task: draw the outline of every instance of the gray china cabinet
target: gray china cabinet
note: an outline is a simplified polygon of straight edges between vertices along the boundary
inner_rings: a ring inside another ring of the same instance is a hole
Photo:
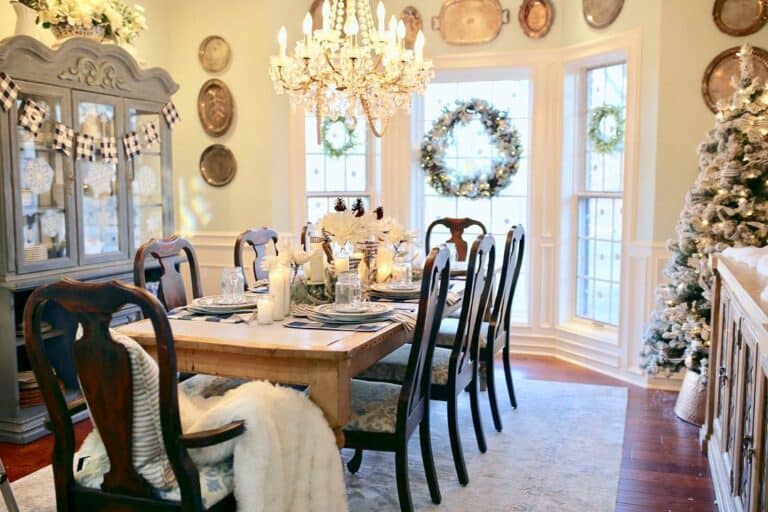
[[[133,57],[119,47],[79,38],[70,39],[54,50],[27,36],[18,36],[0,40],[0,69],[19,86],[19,96],[8,111],[0,110],[0,280],[0,441],[23,443],[44,435],[45,408],[19,391],[25,371],[29,369],[21,333],[24,303],[34,288],[68,277],[88,281],[124,280],[132,283],[132,256],[138,246],[150,238],[168,236],[173,232],[173,200],[171,167],[171,131],[161,111],[179,87],[163,69],[141,69]],[[76,398],[77,381],[72,367],[71,348],[77,324],[71,316],[50,306],[44,313],[46,349],[69,398]],[[54,148],[55,124],[62,123],[78,133],[94,136],[97,149],[102,138],[115,137],[117,156],[115,163],[99,157],[98,149],[94,160],[76,159],[76,136],[70,156]],[[32,100],[47,114],[36,136],[18,125],[19,111],[27,98]],[[141,155],[127,159],[122,142],[123,134],[135,131],[142,142]],[[150,123],[158,129],[159,139],[147,145],[141,130]],[[127,309],[114,316],[116,325],[138,318],[137,310]]]

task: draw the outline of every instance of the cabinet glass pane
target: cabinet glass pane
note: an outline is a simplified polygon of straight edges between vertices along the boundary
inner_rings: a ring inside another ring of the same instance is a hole
[[[138,246],[152,238],[163,238],[163,200],[162,177],[163,162],[162,155],[162,143],[159,139],[151,144],[142,148],[142,154],[138,156],[130,163],[131,168],[132,220],[134,245]],[[144,128],[152,123],[157,131],[161,130],[161,120],[158,113],[148,113],[131,107],[128,112],[128,120],[129,130],[136,132],[142,144],[146,142],[146,133]]]
[[[71,175],[71,160],[60,152],[52,150],[52,145],[55,123],[62,122],[62,111],[61,98],[47,95],[21,94],[16,107],[21,108],[23,100],[32,99],[47,115],[36,137],[21,127],[16,126],[18,147],[19,189],[22,220],[21,232],[23,245],[23,260],[26,265],[44,262],[50,259],[68,257],[67,250],[68,243],[66,181]]]
[[[78,105],[77,116],[77,132],[94,136],[97,150],[95,162],[77,160],[77,172],[81,178],[82,210],[84,249],[85,255],[97,255],[118,252],[120,247],[120,228],[119,223],[117,165],[104,162],[98,148],[103,137],[117,137],[115,106],[107,104],[85,102]]]

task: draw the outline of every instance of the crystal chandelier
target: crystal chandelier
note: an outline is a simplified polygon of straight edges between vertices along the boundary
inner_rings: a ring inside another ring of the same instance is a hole
[[[287,93],[292,104],[315,113],[317,121],[318,143],[322,137],[320,128],[323,117],[335,120],[344,117],[348,127],[354,127],[358,115],[365,115],[371,130],[379,138],[386,130],[390,119],[399,109],[410,110],[412,93],[423,93],[426,85],[434,76],[432,62],[424,59],[424,33],[419,31],[412,51],[405,47],[406,28],[402,20],[398,22],[393,15],[386,26],[384,5],[380,1],[377,8],[377,23],[376,27],[368,0],[325,0],[322,7],[322,28],[314,31],[311,13],[306,14],[303,25],[304,38],[296,43],[294,56],[287,55],[287,33],[285,27],[281,28],[278,35],[280,54],[270,58],[270,72],[277,94]]]

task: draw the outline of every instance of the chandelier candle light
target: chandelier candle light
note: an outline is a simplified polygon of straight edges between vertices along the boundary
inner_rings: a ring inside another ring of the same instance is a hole
[[[303,25],[304,38],[296,43],[294,55],[289,57],[287,50],[287,31],[283,26],[278,33],[279,55],[271,57],[270,74],[277,94],[287,93],[292,103],[316,114],[318,143],[322,142],[321,128],[323,117],[334,121],[343,116],[353,129],[358,115],[365,115],[372,132],[379,138],[383,135],[392,116],[400,109],[409,111],[412,93],[422,94],[434,75],[432,62],[424,59],[425,38],[422,31],[418,32],[413,51],[405,48],[406,27],[392,15],[387,26],[385,8],[382,2],[378,2],[376,27],[368,0],[325,0],[322,7],[322,28],[313,31],[312,16],[307,12]]]

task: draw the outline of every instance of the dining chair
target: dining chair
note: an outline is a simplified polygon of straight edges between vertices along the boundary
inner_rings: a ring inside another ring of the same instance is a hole
[[[268,245],[271,241],[275,249],[275,254],[277,254],[278,233],[271,229],[265,227],[261,229],[254,229],[248,230],[240,234],[235,242],[234,251],[234,266],[244,268],[244,255],[243,253],[247,246],[251,248],[254,252],[253,273],[255,281],[267,279],[269,273],[261,268],[261,263],[266,255]],[[244,288],[248,289],[247,277]]]
[[[495,428],[500,433],[503,427],[498,407],[494,374],[494,362],[496,354],[502,350],[502,354],[506,384],[511,406],[516,409],[517,405],[511,369],[510,350],[510,334],[511,310],[524,258],[525,244],[525,231],[521,225],[517,225],[508,232],[505,246],[504,255],[499,287],[494,302],[489,322],[482,327],[486,334],[485,339],[486,343],[480,343],[480,361],[486,368],[488,395]]]
[[[117,281],[95,284],[66,280],[36,289],[27,301],[24,312],[24,334],[27,353],[45,403],[54,435],[53,465],[57,510],[66,512],[100,510],[143,511],[219,511],[236,509],[230,465],[196,466],[188,450],[216,445],[234,439],[245,431],[244,421],[235,421],[218,429],[183,435],[179,411],[176,356],[172,331],[162,304],[147,291]],[[75,316],[82,327],[82,337],[73,343],[73,358],[84,398],[77,407],[67,403],[45,353],[41,332],[42,313],[46,303],[54,303]],[[122,340],[109,327],[112,315],[126,305],[135,305],[150,320],[155,333],[157,369],[149,372],[138,370],[146,368],[134,362],[142,356],[153,361],[136,342]],[[75,442],[72,415],[86,408],[85,402],[105,448],[107,456],[81,459],[88,471],[74,468]],[[165,460],[163,468],[170,468],[171,487],[160,489],[153,484],[158,474],[148,472],[147,464]]]
[[[0,493],[2,494],[5,505],[8,512],[19,512],[19,509],[13,494],[2,459],[0,459]]]
[[[362,459],[363,450],[395,452],[397,489],[401,510],[407,512],[413,510],[408,474],[408,441],[418,426],[422,458],[431,499],[436,505],[442,501],[432,451],[430,425],[430,395],[431,381],[430,374],[435,338],[446,302],[450,278],[448,249],[442,248],[431,251],[425,264],[417,320],[404,378],[400,383],[376,382],[353,379],[351,386],[351,401],[352,417],[344,428],[345,447],[357,450],[347,466],[353,474],[359,469]]]
[[[449,435],[454,463],[459,481],[463,485],[468,485],[469,478],[464,459],[458,424],[458,398],[465,390],[469,392],[471,410],[478,449],[484,453],[487,449],[480,416],[478,367],[480,330],[482,323],[483,313],[486,309],[494,271],[495,255],[494,236],[481,234],[472,245],[467,270],[467,278],[461,311],[450,348],[436,346],[433,357],[431,399],[447,402]],[[391,382],[401,382],[405,375],[405,368],[412,346],[404,345],[385,357],[358,377],[362,379]]]
[[[182,253],[186,258],[190,271],[193,298],[203,297],[200,279],[200,271],[196,252],[189,241],[175,235],[170,238],[157,240],[153,239],[145,243],[137,250],[134,260],[134,283],[137,287],[147,290],[146,274],[147,275],[146,261],[148,257],[154,258],[159,263],[161,270],[159,281],[158,297],[168,311],[189,304],[183,278],[178,267]]]
[[[465,241],[464,236],[465,231],[474,226],[478,227],[483,235],[487,234],[487,230],[484,224],[477,220],[469,218],[442,218],[434,221],[429,225],[426,232],[425,245],[427,254],[432,246],[431,242],[433,230],[439,227],[446,227],[450,232],[450,238],[440,243],[452,243],[456,246],[457,261],[466,262],[469,248],[467,241]]]

